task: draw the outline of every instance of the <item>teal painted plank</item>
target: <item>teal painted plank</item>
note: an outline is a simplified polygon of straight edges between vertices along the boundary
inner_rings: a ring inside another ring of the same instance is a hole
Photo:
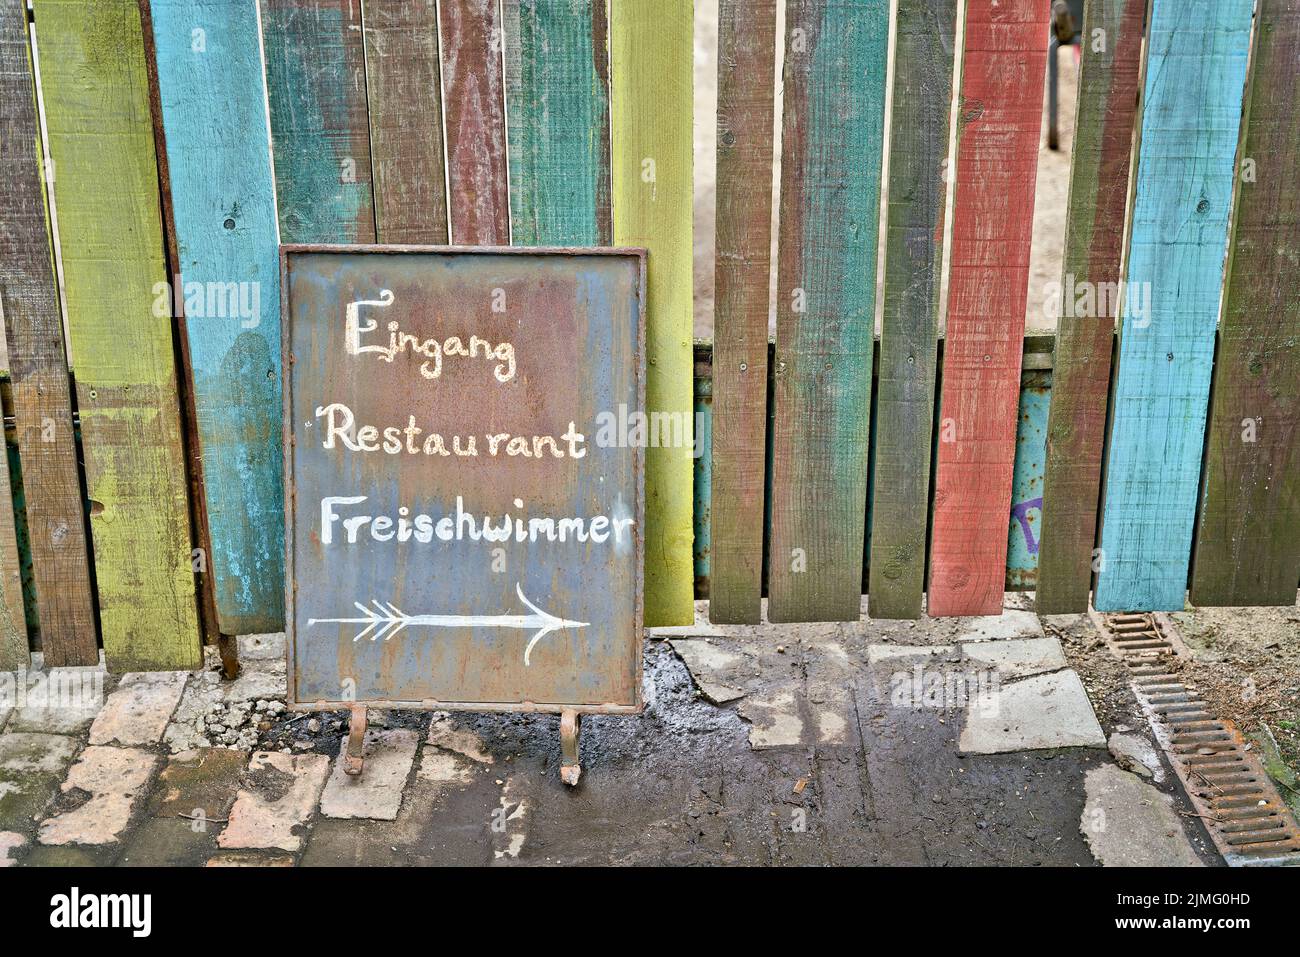
[[[358,0],[261,0],[266,66],[266,86],[274,147],[275,179],[281,240],[286,243],[372,243],[376,239],[361,4]],[[216,5],[239,9],[241,21],[249,16],[246,3]]]
[[[283,528],[278,251],[256,8],[243,0],[152,0],[152,22],[180,280],[186,293],[186,322],[210,539],[209,571],[213,578],[219,630],[226,635],[283,629]]]
[[[609,142],[608,33],[603,0],[571,0],[562,4],[543,0],[504,0],[505,40],[505,80],[508,123],[511,235],[514,245],[609,245],[611,232]]]
[[[875,290],[889,12],[887,0],[791,0],[787,5],[775,384],[769,614],[770,621],[856,620],[860,617],[867,492]]]
[[[1253,0],[1153,0],[1127,278],[1129,284],[1122,315],[1095,607],[1101,611],[1180,610],[1184,605],[1204,438],[1251,25]]]

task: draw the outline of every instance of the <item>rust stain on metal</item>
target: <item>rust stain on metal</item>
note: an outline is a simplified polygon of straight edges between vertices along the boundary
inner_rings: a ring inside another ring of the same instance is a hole
[[[644,406],[644,253],[639,250],[510,249],[384,246],[287,246],[282,253],[284,338],[290,698],[298,708],[403,707],[629,713],[640,709],[643,484],[640,447],[625,423]]]

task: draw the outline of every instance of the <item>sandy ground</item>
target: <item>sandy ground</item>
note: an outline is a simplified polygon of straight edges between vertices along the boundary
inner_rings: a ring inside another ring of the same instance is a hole
[[[694,234],[694,333],[697,338],[713,338],[714,261],[716,213],[716,160],[717,0],[695,0],[695,74],[694,149],[695,173]],[[1060,151],[1047,149],[1047,105],[1045,84],[1043,134],[1040,148],[1026,326],[1028,332],[1049,332],[1055,330],[1055,320],[1044,313],[1045,286],[1060,278],[1066,218],[1077,74],[1076,48],[1059,51],[1060,75]],[[780,54],[778,50],[778,86],[774,125],[779,138],[780,88]],[[779,181],[779,149],[773,168]],[[779,15],[778,30],[783,26],[783,10]]]

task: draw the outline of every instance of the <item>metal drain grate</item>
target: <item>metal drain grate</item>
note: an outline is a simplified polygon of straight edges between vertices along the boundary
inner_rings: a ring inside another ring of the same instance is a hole
[[[1249,750],[1232,722],[1215,717],[1194,687],[1185,684],[1171,663],[1185,651],[1171,625],[1160,617],[1147,613],[1093,614],[1112,650],[1125,662],[1132,676],[1132,686],[1161,744],[1222,856],[1228,864],[1300,863],[1300,828],[1255,753]]]

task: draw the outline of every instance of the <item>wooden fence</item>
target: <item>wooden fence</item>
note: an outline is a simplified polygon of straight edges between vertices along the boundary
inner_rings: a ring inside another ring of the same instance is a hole
[[[689,624],[700,592],[719,623],[770,621],[856,620],[865,589],[873,617],[998,614],[1006,587],[1036,587],[1041,612],[1172,609],[1201,604],[1294,604],[1300,570],[1300,206],[1300,0],[1215,0],[1087,0],[1059,319],[1054,345],[1024,337],[1032,227],[1051,3],[1036,0],[785,0],[782,38],[777,0],[719,0],[716,329],[713,349],[692,349],[692,5],[686,0],[32,0],[0,0],[0,294],[9,352],[10,471],[0,470],[0,668],[22,667],[32,646],[51,664],[89,664],[102,646],[112,669],[189,668],[200,662],[200,638],[284,627],[278,242],[647,246],[649,250],[648,404],[652,411],[696,415],[698,446],[652,447],[646,457],[646,625]],[[774,219],[773,159],[782,167]]]

